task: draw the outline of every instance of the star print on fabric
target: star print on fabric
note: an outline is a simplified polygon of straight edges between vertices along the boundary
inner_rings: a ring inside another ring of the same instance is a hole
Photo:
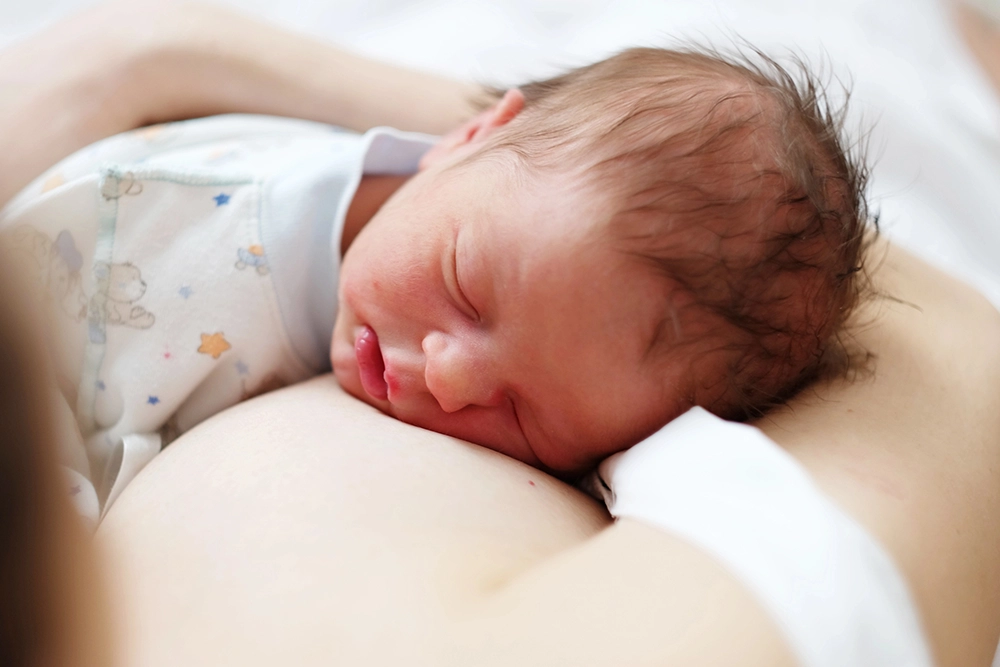
[[[223,332],[217,332],[213,334],[201,334],[201,346],[196,350],[200,353],[212,355],[213,359],[217,359],[226,351],[231,349],[231,345],[225,338]]]
[[[178,291],[179,295],[186,300],[192,295],[193,291],[190,286],[185,285],[181,287]]]
[[[160,403],[160,399],[156,396],[150,395],[147,400],[148,405],[154,405],[154,406]]]
[[[247,375],[249,372],[249,367],[241,360],[237,361],[235,365],[236,369],[240,375]]]
[[[70,491],[70,495],[75,496],[82,492],[81,486],[78,484],[71,487]]]
[[[213,198],[216,203],[217,207],[225,205],[229,203],[231,197],[228,194],[221,193]]]
[[[96,381],[95,385],[98,390],[103,391],[107,388],[104,382],[100,380],[99,380],[97,381]]]

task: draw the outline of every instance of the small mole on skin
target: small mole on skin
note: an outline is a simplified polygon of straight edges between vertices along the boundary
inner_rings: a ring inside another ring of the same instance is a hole
[[[528,484],[534,487],[535,485],[535,483],[533,481],[529,480]]]

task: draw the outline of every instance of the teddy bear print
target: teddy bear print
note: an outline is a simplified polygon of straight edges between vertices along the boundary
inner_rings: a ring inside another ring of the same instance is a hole
[[[155,319],[154,315],[135,302],[141,299],[146,290],[146,284],[142,279],[140,269],[131,263],[113,263],[99,262],[95,265],[94,273],[97,289],[89,303],[89,320],[90,340],[95,343],[106,343],[106,325],[125,326],[138,329],[147,329],[153,326]]]
[[[61,231],[53,241],[45,234],[27,226],[21,226],[13,230],[11,250],[15,252],[13,259],[20,271],[28,273],[31,280],[42,289],[49,299],[56,303],[65,314],[76,322],[82,321],[87,313],[87,300],[83,289],[81,272],[83,258],[71,233],[66,230]]]

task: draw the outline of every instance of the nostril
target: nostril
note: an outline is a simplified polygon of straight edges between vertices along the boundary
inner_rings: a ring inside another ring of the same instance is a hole
[[[445,395],[440,393],[435,393],[432,391],[431,393],[437,401],[442,411],[449,414],[457,412],[463,408],[466,407],[467,403],[460,401],[456,401],[452,400]]]
[[[466,407],[468,403],[460,401],[454,401],[443,395],[431,392],[442,411],[449,414],[457,412]]]

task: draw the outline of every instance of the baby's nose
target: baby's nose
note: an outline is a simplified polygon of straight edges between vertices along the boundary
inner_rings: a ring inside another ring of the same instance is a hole
[[[451,413],[469,406],[494,407],[504,401],[497,375],[497,366],[492,359],[487,345],[471,336],[456,335],[439,332],[433,332],[425,337],[422,343],[425,359],[424,379],[429,392],[437,401],[443,411]]]

